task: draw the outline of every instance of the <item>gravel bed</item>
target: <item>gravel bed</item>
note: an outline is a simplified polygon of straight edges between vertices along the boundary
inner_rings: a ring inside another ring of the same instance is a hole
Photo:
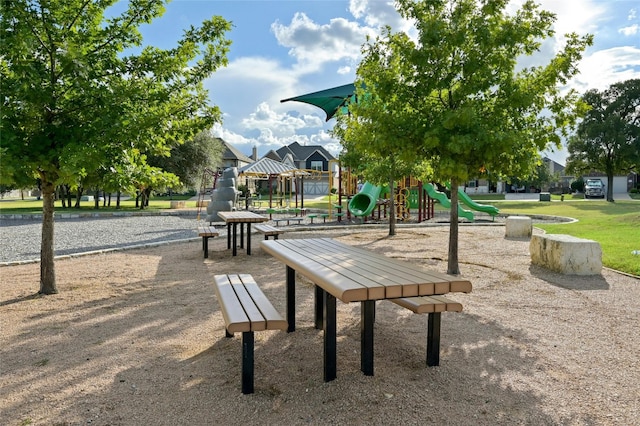
[[[65,256],[89,252],[119,249],[135,246],[146,246],[197,238],[197,218],[192,215],[140,215],[118,216],[111,215],[74,218],[56,217],[55,224],[54,248],[56,256]],[[8,219],[0,217],[0,265],[26,262],[39,261],[41,241],[41,219]],[[388,221],[370,221],[363,223],[357,219],[349,221],[345,218],[339,223],[334,221],[325,223],[317,221],[312,225],[307,220],[303,225],[279,226],[291,231],[328,228],[351,225],[366,228],[388,227]],[[445,212],[437,212],[436,216],[429,221],[419,224],[414,221],[398,223],[397,227],[430,226],[447,226],[449,215]],[[474,225],[504,225],[506,217],[501,215],[495,218],[478,213]],[[537,215],[532,217],[534,223],[569,221],[572,219]],[[226,235],[225,223],[219,222],[217,227],[221,235]],[[463,221],[462,225],[472,225]]]
[[[146,245],[197,238],[196,221],[195,217],[161,215],[159,216],[133,216],[121,217],[56,219],[54,227],[54,247],[56,256],[61,256],[93,251],[115,249],[131,246]],[[17,262],[24,262],[39,260],[40,254],[42,224],[40,220],[10,220],[0,219],[0,263]]]

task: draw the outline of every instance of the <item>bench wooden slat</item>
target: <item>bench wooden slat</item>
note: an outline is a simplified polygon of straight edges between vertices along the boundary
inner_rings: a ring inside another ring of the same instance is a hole
[[[266,321],[259,308],[247,290],[239,275],[230,275],[229,279],[236,294],[237,298],[240,302],[241,306],[243,309],[250,322],[250,331],[261,331],[266,330]],[[270,303],[265,299],[268,305]]]
[[[213,227],[209,226],[200,226],[198,229],[198,236],[203,237],[210,237],[219,236],[219,232]]]
[[[281,229],[274,227],[270,225],[262,224],[258,225],[253,226],[257,231],[266,235],[275,235],[284,233],[285,231]]]
[[[245,274],[240,274],[239,277],[243,281],[244,286],[256,305],[259,309],[266,323],[266,329],[271,330],[287,330],[287,322],[273,306],[261,290],[251,275]]]
[[[216,275],[215,278],[216,283],[215,287],[220,306],[227,329],[230,333],[251,331],[251,323],[237,297],[233,287],[227,275]]]
[[[389,300],[398,305],[406,308],[418,314],[441,312],[461,312],[463,308],[461,304],[443,296],[437,295],[431,296],[409,297],[408,298],[390,299]]]

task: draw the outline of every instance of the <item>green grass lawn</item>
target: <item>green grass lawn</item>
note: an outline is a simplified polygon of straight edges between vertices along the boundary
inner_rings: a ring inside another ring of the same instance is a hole
[[[565,201],[560,202],[560,196],[552,196],[559,202],[514,201],[503,201],[497,200],[485,202],[499,207],[501,214],[533,214],[565,216],[579,219],[577,223],[561,224],[544,224],[536,225],[549,233],[566,234],[599,242],[603,251],[603,264],[608,267],[635,275],[640,275],[640,255],[633,255],[631,251],[640,250],[640,201],[636,200],[617,201],[613,203],[597,200],[585,201],[581,198],[574,200],[571,195],[565,195]],[[28,200],[0,201],[0,214],[27,214],[42,213],[42,201]],[[83,202],[81,209],[62,209],[60,202],[56,202],[56,212],[95,212],[92,202]],[[305,199],[304,207],[311,208],[328,209],[328,196],[321,199]],[[170,208],[170,199],[154,198],[147,209],[151,211]],[[134,200],[121,201],[121,211],[136,211]],[[115,201],[112,199],[112,207],[100,207],[99,211],[115,211]],[[196,208],[196,201],[187,201],[187,207]],[[337,197],[331,197],[332,204],[337,204]],[[347,200],[343,198],[343,207]],[[181,198],[174,196],[174,200]]]

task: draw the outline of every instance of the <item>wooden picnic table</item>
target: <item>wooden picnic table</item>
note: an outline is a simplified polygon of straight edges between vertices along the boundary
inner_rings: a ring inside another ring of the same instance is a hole
[[[324,329],[324,381],[330,381],[336,378],[336,298],[345,303],[361,302],[361,369],[365,375],[373,375],[373,329],[375,314],[375,301],[380,300],[419,296],[441,295],[451,292],[471,292],[472,286],[469,281],[453,276],[433,271],[429,271],[415,264],[387,257],[367,250],[341,243],[330,238],[294,239],[261,241],[261,248],[286,265],[286,314],[289,332],[295,331],[295,276],[297,272],[315,284],[315,327]]]
[[[232,248],[232,255],[237,256],[237,225],[240,224],[240,247],[244,249],[244,225],[246,225],[247,243],[246,249],[247,255],[251,255],[251,223],[260,223],[270,220],[266,217],[249,211],[232,211],[228,212],[218,212],[218,216],[227,224],[227,247],[228,249]]]

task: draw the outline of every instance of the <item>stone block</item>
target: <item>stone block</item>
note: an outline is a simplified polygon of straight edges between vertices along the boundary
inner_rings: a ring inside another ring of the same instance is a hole
[[[533,235],[530,242],[530,254],[532,264],[546,268],[563,274],[572,275],[597,275],[601,273],[602,267],[602,250],[598,242],[562,234],[547,234],[543,235]]]
[[[186,202],[184,201],[171,201],[170,204],[170,208],[173,209],[185,208],[186,206]]]
[[[530,217],[524,216],[510,216],[506,218],[505,235],[506,237],[517,238],[527,238],[531,237],[532,233],[532,221]]]

